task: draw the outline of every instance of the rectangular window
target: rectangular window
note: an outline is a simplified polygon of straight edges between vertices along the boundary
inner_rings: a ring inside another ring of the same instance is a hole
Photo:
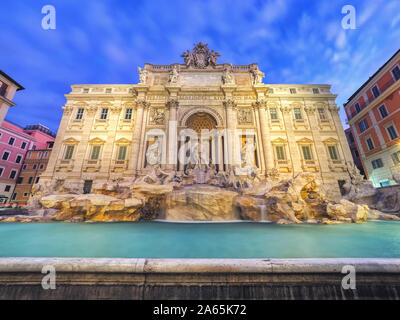
[[[270,89],[267,90],[268,95],[269,94],[273,94],[274,92],[274,90],[270,88]]]
[[[386,128],[389,135],[392,141],[393,140],[399,137],[398,136],[398,135],[394,126],[392,125]]]
[[[378,108],[379,110],[380,116],[381,114],[382,119],[386,118],[388,116],[388,112],[385,105],[383,105]]]
[[[17,183],[18,184],[22,184],[23,182],[23,177],[18,177],[16,184]]]
[[[399,66],[396,66],[392,71],[393,76],[397,82],[400,78],[400,70]]]
[[[4,172],[4,168],[0,167],[0,178],[2,176]]]
[[[355,104],[356,113],[357,112],[358,114],[361,110],[361,108],[358,102]]]
[[[132,118],[132,113],[133,109],[132,108],[128,108],[127,110],[126,108],[125,119],[127,120],[131,120]]]
[[[380,96],[380,92],[378,86],[376,85],[372,88],[372,92],[375,98],[379,97]]]
[[[38,159],[41,159],[42,155],[42,152],[39,152],[37,156]]]
[[[271,108],[270,110],[270,114],[271,120],[277,120],[278,118],[277,109],[275,108]]]
[[[400,163],[400,151],[397,152],[393,154],[392,153],[392,158],[395,165],[399,165]]]
[[[22,157],[23,156],[19,155],[16,157],[16,161],[14,161],[18,164],[21,163]]]
[[[312,160],[312,155],[311,150],[309,146],[302,146],[302,149],[304,160]]]
[[[107,108],[103,108],[101,114],[101,118],[102,120],[106,120],[108,115],[108,110]]]
[[[126,158],[127,146],[121,146],[119,147],[118,160],[125,160]]]
[[[43,170],[44,169],[44,165],[42,163],[39,168],[41,169],[39,170]]]
[[[292,88],[290,90],[291,95],[292,94],[296,94],[296,89]]]
[[[285,160],[285,154],[284,147],[282,146],[276,146],[276,152],[277,160]]]
[[[48,152],[45,152],[44,154],[44,158],[45,160],[48,156]]]
[[[81,120],[83,118],[84,110],[83,108],[79,108],[76,116],[76,120]]]
[[[84,94],[85,93],[89,93],[89,89],[88,88],[84,88],[86,89],[83,89]]]
[[[326,120],[326,114],[324,109],[322,108],[318,108],[318,112],[319,114],[320,120]]]
[[[2,160],[7,161],[9,159],[10,153],[11,152],[6,151],[3,153]]]
[[[28,184],[32,184],[33,180],[33,177],[29,177],[28,182]]]
[[[100,151],[100,146],[93,146],[92,150],[91,159],[92,160],[97,160],[99,159]]]
[[[36,184],[39,183],[40,179],[40,177],[37,177],[35,182]]]
[[[320,93],[318,88],[313,88],[313,94],[319,94]]]
[[[72,159],[73,154],[74,150],[74,146],[67,146],[66,149],[64,157],[65,160],[69,160]]]
[[[24,197],[28,197],[29,194],[28,193],[24,193],[23,195]]]
[[[353,134],[350,132],[349,135],[350,142],[353,143],[355,142]]]
[[[382,168],[384,166],[382,161],[383,160],[379,158],[379,159],[374,160],[370,163],[372,163],[373,170],[374,169]]]
[[[7,90],[8,86],[7,84],[0,81],[0,95],[5,97]]]
[[[297,120],[302,120],[302,116],[301,109],[299,108],[294,108],[294,113],[296,121]]]
[[[11,179],[15,179],[16,175],[17,175],[17,171],[16,170],[12,170],[9,177]]]
[[[37,165],[35,163],[32,168],[34,170],[38,169],[37,168]]]
[[[375,148],[374,145],[372,138],[367,138],[366,141],[367,145],[369,150],[373,150]]]
[[[3,191],[8,192],[11,190],[11,186],[10,185],[6,185],[5,190]]]
[[[15,138],[11,137],[10,137],[8,144],[12,146],[13,144],[14,146]]]
[[[108,94],[112,93],[112,89],[111,88],[107,88],[106,91],[107,95]]]
[[[366,119],[361,120],[358,124],[359,128],[359,129],[361,133],[367,130],[369,127],[368,123]]]
[[[331,161],[332,160],[336,160],[340,159],[338,157],[337,149],[336,146],[328,146],[329,153]]]
[[[17,193],[14,193],[11,199],[11,200],[15,200],[17,196]]]
[[[25,149],[27,144],[26,142],[22,142],[21,147],[21,149]]]

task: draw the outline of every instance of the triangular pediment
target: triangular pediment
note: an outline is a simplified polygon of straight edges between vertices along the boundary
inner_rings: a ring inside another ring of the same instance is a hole
[[[309,144],[314,143],[313,140],[312,140],[308,138],[305,137],[297,141],[297,143],[302,144]]]
[[[328,144],[335,144],[339,142],[337,139],[331,137],[329,138],[328,138],[324,140],[323,139],[323,143]]]
[[[280,138],[277,138],[271,141],[273,144],[286,144],[287,142],[288,141],[284,139],[279,137]]]
[[[114,142],[117,144],[130,144],[131,142],[129,139],[125,138],[121,138],[117,140]]]
[[[103,144],[107,141],[101,139],[97,137],[95,138],[94,138],[90,140],[89,139],[89,144]]]
[[[69,138],[64,140],[63,143],[66,144],[77,144],[81,141],[74,139],[76,138],[71,137]]]

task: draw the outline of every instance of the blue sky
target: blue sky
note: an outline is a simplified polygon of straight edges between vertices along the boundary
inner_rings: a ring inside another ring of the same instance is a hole
[[[194,42],[202,41],[223,55],[218,61],[236,64],[246,64],[257,62],[266,75],[264,83],[313,83],[332,84],[334,93],[339,94],[337,102],[340,107],[357,88],[400,48],[400,0],[367,0],[357,1],[321,0],[317,1],[295,0],[228,0],[174,1],[60,0],[2,0],[0,26],[0,68],[24,86],[27,90],[17,93],[14,101],[18,104],[9,111],[7,118],[22,125],[41,122],[56,131],[62,115],[61,107],[65,104],[64,94],[69,93],[71,84],[138,83],[137,67],[147,62],[155,64],[168,64],[182,61],[180,54],[187,49],[192,49]],[[344,5],[352,5],[356,8],[357,30],[345,30],[340,26],[343,15],[340,11]],[[56,8],[57,30],[42,30],[42,6],[50,4]],[[344,122],[343,109],[341,113]]]

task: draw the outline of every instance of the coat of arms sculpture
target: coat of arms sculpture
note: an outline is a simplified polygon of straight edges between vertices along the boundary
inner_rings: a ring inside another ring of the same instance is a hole
[[[180,56],[184,58],[184,62],[187,67],[204,68],[210,66],[214,67],[217,66],[217,57],[220,57],[221,55],[213,50],[209,51],[208,44],[204,44],[200,41],[198,44],[194,44],[193,53],[189,49]]]

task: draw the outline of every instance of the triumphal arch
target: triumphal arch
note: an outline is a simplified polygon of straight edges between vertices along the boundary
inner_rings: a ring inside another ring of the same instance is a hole
[[[155,65],[148,63],[138,69],[140,82],[135,84],[93,85],[72,85],[72,90],[67,96],[59,131],[48,167],[42,177],[44,181],[61,180],[78,188],[88,188],[94,182],[104,182],[125,178],[139,179],[157,169],[172,175],[187,176],[194,170],[212,170],[215,174],[231,172],[236,175],[246,175],[250,173],[262,179],[290,178],[302,172],[311,172],[318,176],[324,184],[331,186],[339,191],[339,186],[349,179],[348,166],[353,162],[338,113],[338,108],[335,102],[336,96],[330,92],[330,84],[269,84],[264,81],[265,76],[256,63],[245,65],[235,65],[218,62],[220,54],[201,42],[182,54],[183,61],[168,65]]]

